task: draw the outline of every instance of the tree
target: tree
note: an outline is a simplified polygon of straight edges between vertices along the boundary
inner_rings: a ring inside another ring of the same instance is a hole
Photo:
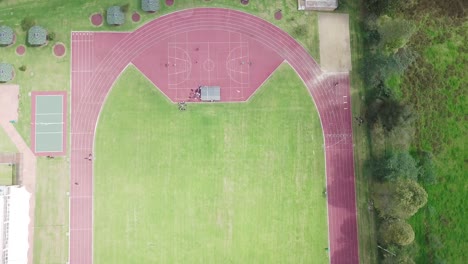
[[[419,169],[416,160],[407,152],[398,152],[392,154],[377,165],[377,169],[376,173],[386,180],[394,181],[398,179],[408,179],[416,181],[419,173]]]
[[[34,19],[30,17],[28,17],[24,18],[21,22],[21,27],[23,30],[24,31],[28,31],[29,29],[35,25],[36,25],[36,23]]]
[[[415,25],[409,21],[403,19],[397,18],[394,19],[387,16],[381,16],[377,21],[377,30],[379,34],[380,38],[379,46],[387,55],[391,54],[395,54],[399,49],[405,47],[407,43],[412,36],[416,31]]]
[[[401,103],[391,98],[376,98],[369,106],[367,110],[367,117],[371,124],[380,121],[387,132],[390,132],[397,127],[406,128],[412,128],[416,119],[416,116],[411,106]]]
[[[427,194],[423,187],[421,187],[415,180],[401,179],[397,179],[396,181],[381,183],[383,184],[376,184],[374,190],[374,205],[379,212],[379,215],[384,218],[396,218],[407,219],[413,215],[422,207],[427,203]]]
[[[27,70],[27,66],[25,65],[23,65],[19,67],[19,70],[24,72],[25,71]]]
[[[387,220],[380,224],[379,233],[379,239],[382,244],[386,245],[395,244],[401,246],[405,246],[411,244],[414,240],[415,234],[410,224],[403,220]]]

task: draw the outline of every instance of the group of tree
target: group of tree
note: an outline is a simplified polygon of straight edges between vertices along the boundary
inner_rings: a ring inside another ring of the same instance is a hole
[[[373,162],[376,181],[373,187],[373,195],[374,207],[377,209],[380,220],[378,236],[380,244],[385,247],[392,247],[401,251],[399,255],[391,250],[392,254],[383,254],[384,259],[384,263],[413,263],[413,255],[404,254],[402,248],[412,245],[415,237],[414,229],[405,221],[418,212],[418,210],[425,206],[428,200],[428,196],[425,190],[418,182],[419,178],[425,178],[425,163],[417,162],[408,151],[395,152],[388,156]],[[399,262],[391,262],[390,259],[397,260]]]
[[[417,27],[413,21],[398,15],[398,11],[410,8],[416,4],[416,0],[364,0],[363,24],[365,51],[361,71],[367,91],[365,115],[373,144],[374,150],[371,157],[371,163],[374,180],[372,187],[372,194],[373,204],[378,213],[378,243],[384,249],[380,252],[382,263],[413,263],[418,251],[418,247],[414,241],[415,233],[412,226],[406,221],[425,206],[428,200],[428,195],[421,183],[433,185],[436,181],[435,167],[431,153],[423,151],[410,151],[416,130],[417,115],[411,104],[401,100],[403,96],[401,90],[400,81],[411,65],[416,62],[419,56],[408,44],[417,31]],[[381,144],[380,148],[374,145]]]

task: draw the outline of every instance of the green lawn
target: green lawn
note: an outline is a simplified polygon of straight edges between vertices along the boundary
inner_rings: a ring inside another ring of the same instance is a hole
[[[317,111],[304,85],[289,65],[284,64],[248,103],[189,104],[187,111],[180,111],[133,67],[129,67],[117,81],[106,102],[98,124],[96,142],[94,230],[94,261],[98,263],[329,263],[325,249],[328,245],[327,232],[326,200],[323,195],[325,177],[323,139]]]
[[[3,152],[17,152],[17,149],[13,142],[10,139],[2,127],[0,127],[0,153]]]
[[[11,165],[5,164],[1,164],[0,162],[0,185],[11,185],[13,180],[13,168]]]
[[[422,57],[415,66],[409,69],[403,81],[403,86],[404,99],[413,105],[418,116],[416,136],[412,148],[427,150],[433,153],[437,169],[436,173],[438,180],[437,184],[424,186],[428,194],[428,202],[425,208],[421,209],[410,221],[416,233],[416,240],[420,247],[420,256],[415,260],[419,263],[441,262],[442,259],[447,263],[464,263],[468,258],[467,248],[468,224],[468,219],[464,210],[467,190],[467,167],[468,153],[466,146],[466,135],[468,128],[466,120],[468,113],[467,99],[468,70],[466,45],[468,22],[463,18],[456,19],[451,17],[434,15],[431,19],[420,19],[420,31],[411,44],[416,51],[420,53]]]

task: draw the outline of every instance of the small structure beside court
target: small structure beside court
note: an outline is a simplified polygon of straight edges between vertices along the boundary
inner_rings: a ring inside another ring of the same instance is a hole
[[[30,28],[28,32],[28,43],[33,46],[40,46],[46,44],[47,40],[47,30],[40,26],[34,26]]]
[[[111,25],[120,25],[124,24],[125,20],[125,15],[120,6],[112,6],[107,9],[107,23]]]
[[[338,0],[298,0],[298,10],[312,10],[327,11],[331,11],[335,10],[338,6]]]
[[[13,67],[11,64],[5,63],[0,63],[0,83],[8,82],[9,81],[13,79],[14,73]]]
[[[202,86],[201,89],[201,100],[204,101],[219,101],[221,100],[220,95],[220,87],[218,86]]]
[[[159,10],[160,9],[160,5],[159,0],[141,0],[141,6],[143,11],[148,12],[155,12]]]
[[[0,26],[0,46],[7,46],[13,44],[14,40],[14,34],[13,29],[7,26]]]

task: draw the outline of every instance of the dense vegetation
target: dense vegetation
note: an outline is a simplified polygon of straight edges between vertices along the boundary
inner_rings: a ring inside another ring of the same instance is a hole
[[[365,90],[365,119],[369,129],[370,155],[369,166],[372,176],[371,198],[378,217],[378,243],[381,248],[380,257],[382,263],[461,263],[468,258],[466,251],[466,228],[467,220],[463,215],[462,203],[466,187],[463,170],[468,156],[464,150],[464,135],[466,131],[466,118],[468,111],[466,106],[467,60],[466,44],[468,25],[462,1],[451,0],[443,1],[363,0],[360,20],[364,46],[363,59],[359,69]]]

